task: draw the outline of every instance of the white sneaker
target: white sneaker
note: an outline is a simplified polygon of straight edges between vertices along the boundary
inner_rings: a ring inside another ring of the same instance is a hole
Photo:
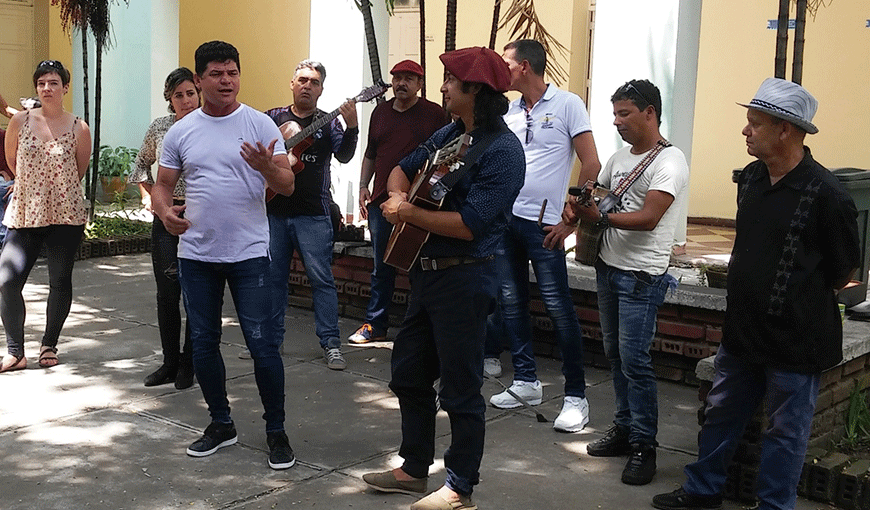
[[[526,401],[530,405],[539,405],[542,401],[542,387],[541,383],[538,379],[533,383],[514,380],[509,389]],[[504,409],[516,408],[522,406],[520,402],[508,393],[507,391],[491,396],[490,404],[497,408]]]
[[[495,358],[485,357],[483,366],[484,372],[487,376],[498,378],[502,376],[502,368],[501,363],[499,358]]]
[[[583,429],[589,421],[589,409],[588,400],[585,398],[566,396],[564,402],[561,412],[554,422],[553,428],[558,431],[563,432],[577,432]]]

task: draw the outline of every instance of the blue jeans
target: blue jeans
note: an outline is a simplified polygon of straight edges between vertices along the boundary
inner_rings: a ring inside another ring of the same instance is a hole
[[[769,424],[762,436],[762,449],[758,472],[758,494],[761,510],[789,510],[794,508],[797,495],[796,489],[802,470],[820,383],[820,374],[806,374],[789,372],[747,362],[729,354],[720,346],[715,361],[715,373],[713,385],[707,397],[704,422],[699,437],[699,455],[697,461],[684,467],[687,479],[683,489],[692,494],[709,495],[720,494],[726,479],[726,468],[745,429],[765,395]]]
[[[394,288],[396,271],[394,267],[387,264],[383,261],[388,241],[392,231],[392,225],[384,217],[378,205],[370,203],[367,207],[368,215],[368,225],[371,237],[373,252],[373,270],[371,274],[371,290],[369,302],[367,308],[365,322],[372,326],[373,336],[385,336],[389,326],[389,309],[391,304]]]
[[[486,405],[482,395],[484,340],[487,316],[492,312],[497,283],[494,261],[457,266],[438,271],[411,270],[411,293],[406,316],[394,343],[391,362],[392,374],[390,388],[399,399],[402,424],[402,441],[399,454],[404,460],[402,468],[409,475],[419,478],[428,476],[429,466],[433,463],[436,419],[436,394],[432,384],[440,377],[438,398],[450,421],[451,443],[444,455],[447,486],[458,493],[468,495],[479,481],[479,469],[483,454]]]
[[[657,403],[657,384],[650,351],[652,340],[655,333],[657,312],[670,286],[676,284],[674,278],[666,273],[656,276],[637,271],[625,271],[607,265],[599,259],[596,263],[598,304],[605,354],[610,363],[615,393],[616,407],[614,423],[618,426],[630,429],[629,441],[633,444],[646,444],[656,446],[658,408]]]
[[[537,379],[532,340],[532,328],[529,312],[529,261],[531,261],[543,303],[553,324],[563,361],[562,372],[565,378],[565,396],[585,397],[585,377],[583,363],[583,339],[568,285],[565,253],[563,249],[550,250],[543,247],[545,233],[536,222],[512,216],[502,241],[503,253],[497,252],[501,283],[499,301],[505,330],[509,336],[514,370],[514,380],[533,382]]]
[[[269,266],[268,258],[260,257],[233,263],[212,263],[179,258],[179,273],[191,336],[194,369],[213,422],[231,423],[229,402],[227,398],[225,366],[220,351],[221,329],[221,315],[225,284],[229,286],[244,337],[254,363],[255,378],[263,406],[267,432],[284,430],[284,380],[283,363],[279,353],[280,340],[271,326],[272,295],[267,281]]]
[[[273,326],[277,331],[279,340],[283,342],[285,330],[284,321],[288,299],[288,287],[289,269],[294,250],[298,251],[303,263],[310,283],[315,317],[316,332],[322,348],[338,348],[341,344],[338,322],[338,298],[331,266],[332,261],[333,231],[330,216],[302,216],[288,217],[269,214],[270,240],[270,277],[274,303],[272,314]]]

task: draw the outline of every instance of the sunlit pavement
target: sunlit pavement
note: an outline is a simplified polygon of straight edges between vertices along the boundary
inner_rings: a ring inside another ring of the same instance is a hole
[[[397,466],[400,435],[398,404],[388,389],[390,342],[361,347],[344,346],[349,368],[342,372],[327,370],[314,331],[313,314],[296,308],[288,310],[285,352],[287,431],[298,460],[294,468],[275,472],[267,466],[264,424],[251,361],[237,358],[244,344],[228,292],[225,298],[223,346],[232,411],[240,442],[206,458],[188,458],[184,449],[199,436],[209,420],[198,386],[179,392],[169,385],[145,389],[141,380],[158,366],[161,359],[156,318],[155,291],[149,254],[91,259],[77,263],[74,273],[74,303],[59,344],[60,365],[51,369],[38,369],[37,357],[44,319],[47,273],[44,261],[38,263],[26,288],[28,370],[0,375],[0,444],[4,456],[0,470],[0,509],[243,509],[302,508],[405,509],[414,501],[413,496],[372,493],[359,478],[363,472]],[[600,437],[610,424],[614,404],[608,371],[587,369],[591,422],[585,431],[575,434],[557,434],[550,423],[538,423],[532,412],[488,409],[485,454],[474,498],[480,509],[647,509],[652,495],[675,489],[682,480],[682,466],[696,454],[697,389],[664,382],[659,382],[660,444],[657,476],[649,486],[629,487],[618,482],[625,459],[596,459],[585,454],[586,443]],[[562,380],[559,361],[540,358],[538,375],[545,387],[543,404],[537,408],[552,422],[562,406]],[[449,423],[444,413],[439,413],[435,464],[431,470],[430,490],[442,485],[445,474],[441,457],[449,441]],[[354,320],[342,319],[340,325],[345,338],[359,326]],[[496,382],[484,382],[485,398],[501,390]],[[509,354],[503,354],[504,382],[510,384]],[[797,508],[804,510],[829,507],[801,500]],[[737,509],[739,505],[727,502],[724,508]]]

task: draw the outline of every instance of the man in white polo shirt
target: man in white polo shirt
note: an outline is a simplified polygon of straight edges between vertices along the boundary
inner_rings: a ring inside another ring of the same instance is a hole
[[[543,302],[552,321],[562,355],[565,380],[565,397],[562,411],[554,423],[554,429],[565,432],[581,431],[588,421],[588,405],[585,395],[582,334],[570,294],[563,241],[574,230],[560,220],[575,156],[581,161],[580,183],[596,179],[600,167],[586,107],[581,98],[545,82],[546,53],[539,42],[526,39],[512,42],[505,46],[503,56],[511,71],[511,89],[521,92],[523,96],[511,103],[504,120],[521,141],[526,157],[525,183],[514,205],[502,246],[504,251],[498,254],[501,283],[499,302],[506,333],[510,338],[514,375],[511,390],[534,406],[542,402],[542,386],[536,375],[529,312],[529,260],[533,266]],[[522,405],[506,391],[492,397],[490,403],[497,408],[513,408]],[[501,347],[489,343],[485,366],[491,371]]]

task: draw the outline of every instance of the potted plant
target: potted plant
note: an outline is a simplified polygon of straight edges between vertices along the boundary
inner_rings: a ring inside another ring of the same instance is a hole
[[[120,146],[113,148],[107,145],[103,145],[100,149],[99,162],[99,175],[104,194],[109,200],[113,200],[115,196],[125,193],[127,186],[126,180],[139,149]]]
[[[706,282],[708,287],[715,288],[725,289],[727,284],[727,280],[728,266],[723,264],[709,264],[703,263],[698,266],[699,275],[702,282]]]

